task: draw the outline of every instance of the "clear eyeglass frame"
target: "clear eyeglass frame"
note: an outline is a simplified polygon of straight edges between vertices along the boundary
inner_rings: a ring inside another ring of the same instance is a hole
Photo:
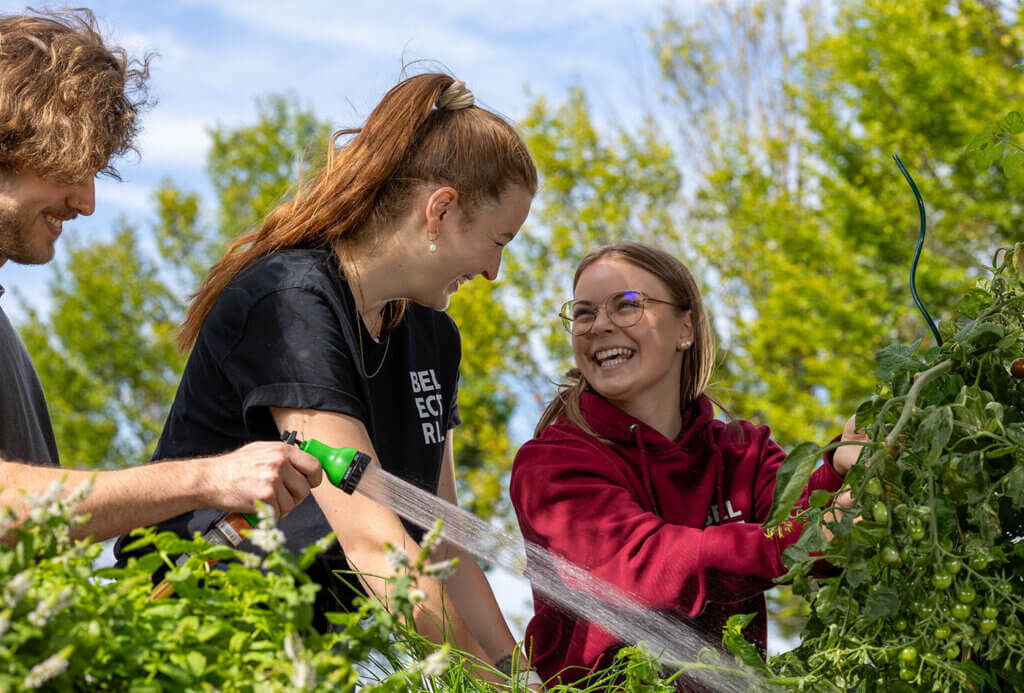
[[[581,336],[590,332],[596,322],[599,311],[603,308],[610,321],[618,327],[627,328],[637,324],[642,318],[647,303],[659,303],[673,306],[682,309],[680,305],[673,302],[654,298],[641,291],[627,290],[611,294],[600,304],[582,300],[571,300],[564,303],[558,314],[566,331],[575,336]]]

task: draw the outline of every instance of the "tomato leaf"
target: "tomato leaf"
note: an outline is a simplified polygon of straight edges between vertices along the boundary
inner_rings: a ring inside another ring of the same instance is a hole
[[[767,520],[764,524],[766,528],[776,527],[789,518],[794,505],[800,499],[821,454],[821,448],[814,443],[804,442],[796,446],[781,464],[777,473],[773,504]]]

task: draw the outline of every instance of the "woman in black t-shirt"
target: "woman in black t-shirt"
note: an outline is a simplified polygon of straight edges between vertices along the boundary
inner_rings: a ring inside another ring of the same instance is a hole
[[[444,74],[424,74],[404,80],[388,92],[361,128],[336,133],[326,165],[299,196],[276,209],[261,227],[242,236],[212,268],[189,309],[179,345],[193,349],[155,456],[160,458],[221,452],[254,440],[273,440],[285,429],[336,446],[353,446],[370,454],[375,464],[455,504],[452,428],[459,422],[456,400],[460,342],[457,328],[444,311],[458,286],[478,275],[493,281],[498,274],[503,247],[513,239],[526,218],[537,184],[536,170],[523,141],[506,121],[476,106],[464,84]],[[295,551],[334,530],[339,542],[312,571],[323,588],[318,611],[343,609],[347,598],[331,571],[353,569],[363,574],[362,589],[382,595],[383,581],[370,576],[391,574],[384,546],[387,542],[415,556],[420,532],[409,528],[391,511],[358,494],[349,495],[327,483],[278,523]],[[492,663],[512,653],[515,644],[483,573],[472,558],[454,547],[442,547],[446,557],[463,555],[456,573],[443,584],[424,578],[420,584],[428,596],[415,617],[419,631],[440,643],[442,622],[458,647]],[[163,525],[186,535],[207,529],[220,515],[198,510]],[[353,137],[336,150],[334,140],[345,134]]]

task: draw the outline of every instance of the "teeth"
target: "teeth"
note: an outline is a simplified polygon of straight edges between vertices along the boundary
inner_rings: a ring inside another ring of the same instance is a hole
[[[58,228],[61,228],[63,222],[62,218],[47,214],[44,213],[43,216],[46,221],[50,224]]]
[[[617,347],[599,351],[595,353],[595,358],[603,367],[617,365],[626,361],[631,358],[634,352],[630,349],[622,347]]]

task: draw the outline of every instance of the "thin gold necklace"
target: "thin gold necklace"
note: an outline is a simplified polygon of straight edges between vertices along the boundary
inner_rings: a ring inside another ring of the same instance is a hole
[[[361,323],[359,327],[358,334],[360,354],[360,361],[364,375],[367,379],[371,379],[377,376],[383,367],[388,351],[390,343],[390,330],[388,332],[385,343],[385,350],[377,367],[372,374],[368,373],[365,361],[362,333],[365,325],[361,315],[358,311],[356,311]]]

